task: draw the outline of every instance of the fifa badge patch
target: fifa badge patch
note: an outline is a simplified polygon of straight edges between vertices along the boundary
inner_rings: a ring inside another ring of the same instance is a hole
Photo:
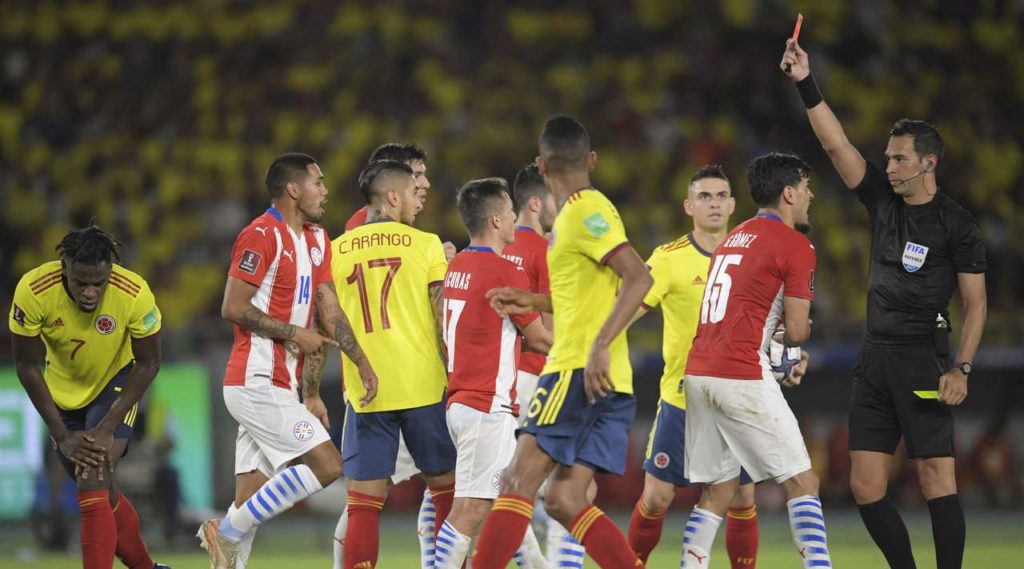
[[[307,421],[302,420],[302,421],[297,422],[293,428],[293,435],[297,441],[303,442],[311,440],[314,434],[314,428],[312,424]]]
[[[95,329],[102,335],[108,335],[114,332],[116,328],[116,322],[114,318],[105,314],[98,317],[95,322]]]
[[[583,224],[591,235],[598,238],[607,233],[610,228],[608,223],[600,212],[595,212],[584,219]]]
[[[664,452],[660,452],[655,455],[653,463],[659,469],[664,469],[668,467],[670,463],[670,457]]]
[[[146,332],[150,332],[155,328],[159,321],[157,308],[153,307],[143,318],[143,325]]]
[[[319,247],[313,246],[310,251],[311,259],[313,265],[319,267],[323,260],[323,253]]]
[[[245,249],[237,266],[238,270],[251,275],[255,275],[261,261],[261,255],[253,250]]]
[[[14,321],[23,327],[25,326],[26,314],[17,304],[13,304],[12,313],[12,317]]]
[[[908,241],[905,246],[902,257],[902,263],[905,270],[911,273],[918,271],[924,264],[929,248],[925,246]]]

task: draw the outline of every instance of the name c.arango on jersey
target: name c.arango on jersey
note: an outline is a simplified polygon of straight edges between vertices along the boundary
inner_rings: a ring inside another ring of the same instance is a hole
[[[753,234],[742,232],[738,232],[727,239],[723,246],[727,248],[749,248],[752,243],[756,240],[758,236]]]
[[[472,274],[453,271],[449,271],[446,275],[444,284],[445,288],[454,288],[462,290],[468,290]]]
[[[338,253],[343,254],[363,249],[380,246],[408,247],[412,246],[412,236],[408,234],[398,233],[391,233],[375,232],[365,235],[357,236],[349,240],[341,239],[338,246]]]

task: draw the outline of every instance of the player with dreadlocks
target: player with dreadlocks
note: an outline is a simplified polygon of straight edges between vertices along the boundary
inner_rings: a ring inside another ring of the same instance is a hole
[[[138,402],[159,371],[161,315],[148,284],[140,276],[118,264],[120,242],[94,224],[68,233],[55,248],[61,258],[45,263],[25,274],[17,285],[9,318],[17,375],[48,428],[62,464],[75,481],[81,514],[81,543],[84,569],[111,569],[115,555],[130,569],[167,568],[153,562],[141,537],[138,514],[127,497],[121,493],[115,481],[115,466],[125,453],[138,413]]]

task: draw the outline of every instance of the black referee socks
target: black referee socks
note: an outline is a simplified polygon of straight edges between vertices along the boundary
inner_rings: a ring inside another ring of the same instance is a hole
[[[933,499],[927,502],[931,518],[937,565],[937,569],[961,569],[965,544],[966,531],[964,513],[957,494],[953,494]]]
[[[858,506],[864,524],[872,538],[885,557],[891,569],[917,569],[913,556],[908,531],[899,513],[887,496],[878,501],[870,504]],[[934,509],[932,510],[933,530],[936,526]],[[936,537],[936,547],[938,547],[938,537]],[[937,500],[943,500],[949,497],[945,497]]]

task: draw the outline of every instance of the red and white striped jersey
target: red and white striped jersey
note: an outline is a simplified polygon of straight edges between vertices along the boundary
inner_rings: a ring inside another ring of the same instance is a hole
[[[813,300],[816,257],[814,248],[806,236],[787,226],[776,216],[768,214],[750,219],[733,229],[714,253],[702,301],[697,333],[689,353],[685,374],[733,379],[760,380],[770,373],[767,351],[771,338],[782,316],[784,296]]]
[[[550,294],[550,289],[546,256],[548,247],[548,240],[529,227],[521,226],[517,228],[515,240],[512,244],[506,246],[502,253],[503,257],[515,263],[525,271],[528,278],[530,291],[539,294]],[[540,375],[546,362],[546,355],[540,353],[525,351],[521,355],[518,369],[534,375]]]
[[[444,334],[448,357],[448,405],[458,402],[483,412],[506,412],[518,414],[516,402],[516,381],[521,339],[517,326],[525,326],[540,317],[538,313],[501,318],[491,307],[485,295],[488,290],[500,287],[530,288],[525,271],[495,253],[490,248],[468,247],[452,260],[446,273],[444,291]]]
[[[301,234],[297,234],[285,223],[277,209],[270,208],[241,231],[233,247],[231,265],[228,275],[259,287],[251,301],[252,305],[276,319],[296,326],[309,327],[312,322],[313,299],[318,285],[331,282],[331,258],[330,241],[323,226],[306,223]],[[241,386],[251,377],[271,377],[274,385],[285,389],[296,390],[301,380],[303,356],[295,346],[286,349],[285,342],[256,334],[235,324],[233,345],[225,374],[224,385]]]

